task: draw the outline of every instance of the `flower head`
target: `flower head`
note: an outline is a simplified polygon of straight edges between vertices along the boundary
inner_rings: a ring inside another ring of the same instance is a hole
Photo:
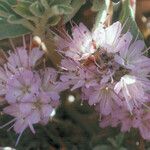
[[[37,73],[27,70],[25,70],[12,76],[7,83],[7,92],[5,97],[8,102],[11,103],[15,103],[21,101],[22,101],[22,102],[33,98],[33,96],[39,92],[39,87],[41,83],[40,84],[40,79]]]
[[[19,47],[21,48],[18,48],[14,51],[16,52],[10,52],[9,55],[7,65],[10,70],[14,73],[19,70],[22,69],[30,69],[35,67],[37,61],[43,56],[44,52],[40,50],[38,49],[40,48],[34,48],[30,51],[29,51],[23,47]]]
[[[96,51],[95,46],[93,44],[92,38],[92,34],[88,29],[83,23],[80,23],[78,27],[76,24],[76,26],[72,28],[72,37],[68,35],[65,39],[59,37],[58,40],[58,50],[63,53],[65,54],[65,56],[72,58],[74,60],[82,60],[86,59],[92,54]]]
[[[131,112],[132,112],[133,108],[136,107],[137,107],[142,104],[148,100],[148,98],[146,94],[146,85],[137,79],[136,78],[135,76],[127,75],[124,76],[120,78],[122,79],[115,85],[114,89],[117,94],[120,92],[121,92],[121,95],[125,98],[128,110]]]

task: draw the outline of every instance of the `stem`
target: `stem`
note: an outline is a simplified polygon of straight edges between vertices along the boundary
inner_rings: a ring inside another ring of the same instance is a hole
[[[48,57],[51,61],[53,65],[53,66],[57,67],[59,64],[61,60],[61,58],[59,54],[57,53],[55,49],[56,49],[56,47],[53,40],[46,38],[45,35],[47,24],[48,20],[50,16],[49,14],[51,13],[52,14],[51,10],[46,10],[46,11],[43,16],[44,16],[44,17],[40,19],[39,23],[37,23],[35,28],[33,32],[34,37],[35,36],[39,36],[42,42],[45,46],[46,47],[42,50],[46,51]]]
[[[140,135],[140,137],[139,150],[145,150],[145,145],[144,140]]]
[[[33,35],[35,36],[39,36],[44,44],[45,44],[46,48],[46,50],[44,49],[42,50],[46,51],[46,53],[48,57],[51,61],[53,65],[53,66],[57,67],[60,63],[61,58],[59,54],[57,53],[55,49],[56,49],[56,47],[54,43],[55,42],[50,39],[45,37],[45,28],[43,26],[39,26],[34,32]]]

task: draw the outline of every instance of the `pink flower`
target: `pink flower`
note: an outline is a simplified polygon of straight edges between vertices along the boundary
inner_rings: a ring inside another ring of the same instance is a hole
[[[66,83],[67,84],[72,85],[74,86],[70,89],[73,90],[74,90],[81,87],[88,87],[92,86],[97,85],[97,80],[95,74],[96,76],[97,71],[96,69],[92,67],[86,68],[85,66],[81,66],[81,65],[75,62],[69,63],[71,61],[66,59],[62,61],[62,65],[61,67],[64,71],[61,76],[60,78],[62,82]],[[71,66],[69,69],[68,64],[70,63],[71,65]]]
[[[40,93],[39,95],[34,95],[32,99],[29,99],[23,102],[15,103],[8,106],[4,108],[3,112],[14,117],[16,118],[14,119],[5,125],[3,127],[10,124],[10,123],[15,122],[10,128],[10,130],[13,126],[15,132],[21,135],[18,137],[20,137],[25,129],[29,127],[34,134],[35,132],[35,131],[32,124],[41,123],[47,124],[49,120],[51,114],[54,109],[54,108],[52,105],[52,101],[50,97],[44,93]]]
[[[143,66],[147,66],[148,67],[150,63],[150,59],[142,54],[144,54],[144,52],[143,51],[145,46],[144,41],[140,40],[137,40],[132,43],[132,38],[133,38],[130,32],[128,32],[121,38],[120,42],[122,46],[123,45],[120,51],[119,50],[119,55],[115,55],[115,61],[121,65],[127,67],[125,68],[135,70],[145,67]]]
[[[5,127],[5,126],[10,124],[11,123],[16,122],[8,129],[14,128],[14,131],[19,134],[19,136],[17,140],[16,145],[17,145],[19,141],[22,134],[26,128],[30,127],[31,130],[34,134],[35,132],[33,127],[33,123],[34,124],[38,123],[39,119],[39,115],[38,117],[36,113],[30,113],[32,112],[30,107],[29,107],[25,105],[24,104],[23,111],[21,106],[20,108],[20,104],[12,104],[12,105],[5,107],[3,111],[7,114],[12,116],[15,117],[13,120],[1,127]]]
[[[118,21],[107,27],[104,27],[104,25],[101,25],[94,30],[92,34],[92,38],[95,42],[95,43],[97,46],[98,49],[99,47],[105,50],[109,53],[115,53],[119,51],[120,51],[120,43],[121,45],[120,41],[121,37],[122,27],[121,23]]]
[[[33,96],[39,92],[39,88],[41,84],[40,81],[40,79],[37,73],[36,73],[28,70],[24,70],[24,71],[18,73],[14,75],[8,80],[7,85],[7,92],[5,97],[8,102],[8,103],[12,104],[10,103],[15,103],[21,101],[22,101],[22,102],[33,98]]]
[[[72,58],[74,60],[82,60],[86,59],[92,54],[96,51],[95,46],[93,44],[92,38],[92,34],[88,29],[83,23],[80,23],[78,27],[76,24],[76,26],[72,28],[72,37],[66,34],[66,39],[65,39],[58,37],[57,41],[58,45],[58,50],[63,53],[65,54],[65,56]]]
[[[39,50],[39,48],[34,48],[30,51],[29,51],[22,47],[18,48],[17,48],[15,52],[10,52],[9,55],[7,64],[9,69],[14,73],[16,73],[18,70],[23,69],[30,69],[34,67],[35,67],[37,61],[43,56],[44,52]]]
[[[114,111],[113,108],[115,105],[121,105],[122,103],[122,99],[118,96],[117,95],[113,90],[113,86],[109,85],[100,85],[102,84],[89,88],[85,88],[82,92],[83,92],[85,97],[88,101],[89,105],[95,105],[96,108],[99,113],[103,115],[107,115],[113,112],[111,111]]]
[[[117,117],[115,118],[118,119],[119,123],[120,125],[121,123],[121,132],[129,132],[130,130],[133,126],[133,121],[136,117],[136,115],[135,114],[131,115],[131,113],[127,110],[121,107],[115,110],[114,111],[112,114],[113,118]]]
[[[53,101],[47,94],[40,92],[42,93],[38,93],[40,94],[34,96],[33,99],[31,99],[27,101],[24,103],[20,103],[20,108],[23,113],[30,112],[32,114],[37,114],[35,115],[39,116],[38,123],[41,122],[43,122],[43,120],[45,124],[47,124],[49,120],[50,116],[50,115],[52,112],[54,108],[53,109],[52,102]],[[48,121],[45,122],[45,120],[46,120]]]
[[[60,92],[65,90],[68,89],[68,85],[66,84],[62,84],[61,82],[57,81],[58,77],[58,74],[56,70],[52,68],[48,67],[43,70],[40,70],[41,85],[40,90],[41,92],[46,94],[52,101],[53,105],[57,105],[56,106],[59,104],[59,100],[60,96],[59,97]]]
[[[100,49],[103,49],[109,53],[115,53],[119,51],[120,49],[121,42],[120,41],[122,35],[121,34],[122,30],[122,26],[120,22],[117,22],[112,25],[108,27],[105,28],[102,24],[93,31],[91,33],[86,26],[81,23],[79,25],[72,28],[72,39],[67,33],[65,37],[65,38],[58,37],[56,41],[57,41],[58,46],[58,50],[74,60],[78,60],[78,61],[87,59],[89,57],[93,55],[97,50],[100,51]]]
[[[102,114],[102,119],[100,121],[100,127],[104,128],[105,127],[109,126],[116,127],[120,125],[121,127],[121,132],[129,132],[131,128],[136,127],[134,126],[135,122],[135,119],[137,122],[138,117],[137,119],[137,114],[135,114],[139,111],[138,110],[134,110],[133,114],[132,114],[127,110],[123,108],[125,107],[121,107],[115,106],[113,108],[113,112],[112,110],[111,114],[103,116]]]
[[[147,87],[144,83],[140,81],[134,76],[128,75],[126,75],[120,78],[122,79],[115,85],[114,90],[118,95],[121,91],[121,94],[125,99],[128,110],[132,113],[132,111],[134,107],[139,107],[142,103],[144,106],[144,101],[145,103],[148,99],[148,97],[146,93]]]
[[[139,129],[141,135],[144,139],[149,140],[150,140],[150,112],[145,110],[139,110],[139,113],[138,111],[136,119],[134,119],[134,127]]]
[[[14,118],[14,119],[2,126],[3,127],[4,127],[14,122],[14,124],[8,129],[14,128],[14,131],[19,134],[19,136],[17,140],[16,145],[17,145],[22,134],[25,130],[25,129],[29,127],[34,134],[35,132],[33,125],[38,123],[47,124],[50,118],[50,116],[52,112],[54,109],[51,104],[51,100],[50,99],[47,95],[41,94],[40,95],[35,97],[34,99],[30,99],[29,101],[18,103],[12,104],[4,108],[3,112],[6,114],[10,115],[16,118]]]

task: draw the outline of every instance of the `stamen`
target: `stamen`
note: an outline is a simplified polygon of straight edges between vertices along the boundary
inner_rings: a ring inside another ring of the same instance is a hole
[[[1,130],[3,128],[14,122],[18,119],[16,118],[13,119],[7,123],[1,126],[0,127]]]
[[[15,146],[17,146],[23,133],[23,130],[19,135],[16,142]]]
[[[9,39],[10,45],[11,45],[13,50],[14,50],[15,53],[16,51],[16,49],[14,44],[12,40],[13,39]]]
[[[144,55],[146,53],[150,50],[150,47],[145,50],[144,51],[142,54]]]
[[[32,124],[28,121],[29,126],[33,134],[35,134],[35,131]]]
[[[25,50],[26,48],[26,46],[25,35],[22,36],[23,42],[23,46]]]

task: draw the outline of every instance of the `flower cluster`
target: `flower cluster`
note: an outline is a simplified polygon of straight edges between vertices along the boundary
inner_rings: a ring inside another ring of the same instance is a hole
[[[50,118],[51,114],[58,105],[59,103],[59,97],[60,99],[59,93],[62,89],[60,83],[56,81],[58,77],[58,72],[54,69],[49,67],[42,69],[37,69],[38,62],[45,53],[38,48],[33,48],[32,50],[28,50],[23,47],[19,47],[14,52],[10,52],[6,62],[0,69],[0,96],[3,96],[8,104],[3,111],[6,114],[10,115],[15,118],[9,122],[1,127],[14,123],[9,129],[13,128],[15,132],[19,134],[17,144],[20,138],[20,137],[25,129],[29,127],[34,134],[35,132],[33,125],[39,123],[43,124],[47,124]]]
[[[102,24],[93,31],[89,31],[87,27],[81,23],[79,25],[75,25],[72,29],[72,36],[70,36],[66,33],[67,36],[63,39],[60,35],[57,39],[58,46],[58,50],[64,57],[61,62],[62,74],[60,78],[64,84],[70,85],[71,90],[74,90],[80,88],[82,96],[82,99],[87,101],[90,106],[94,106],[96,110],[100,115],[102,119],[99,126],[104,127],[109,125],[115,127],[113,126],[121,125],[121,131],[129,131],[131,127],[139,129],[143,138],[150,140],[150,130],[149,120],[150,116],[149,103],[150,97],[149,93],[150,89],[149,73],[150,67],[150,59],[144,55],[146,46],[142,40],[134,39],[130,32],[123,33],[123,27],[120,22],[116,22],[108,27]]]
[[[109,26],[101,25],[92,31],[90,31],[84,24],[75,25],[72,29],[72,36],[68,35],[67,32],[56,38],[57,50],[63,57],[61,61],[59,74],[55,69],[48,67],[43,68],[38,66],[44,54],[45,53],[38,48],[34,48],[30,51],[24,47],[17,48],[14,52],[9,52],[0,68],[0,96],[4,98],[8,105],[3,110],[4,113],[14,117],[11,121],[2,126],[3,127],[12,124],[12,125],[9,129],[13,128],[15,132],[19,134],[17,143],[25,129],[29,127],[32,132],[35,133],[33,125],[38,123],[43,124],[47,124],[53,111],[59,106],[60,92],[69,89],[73,90],[80,89],[81,93],[81,98],[86,101],[89,105],[94,107],[96,111],[100,114],[100,126],[103,127],[110,126],[115,127],[119,125],[122,132],[130,131],[131,128],[138,128],[143,138],[150,140],[150,83],[149,79],[150,59],[144,55],[146,51],[144,42],[135,37],[135,40],[130,32],[123,33],[123,27],[119,21]]]

